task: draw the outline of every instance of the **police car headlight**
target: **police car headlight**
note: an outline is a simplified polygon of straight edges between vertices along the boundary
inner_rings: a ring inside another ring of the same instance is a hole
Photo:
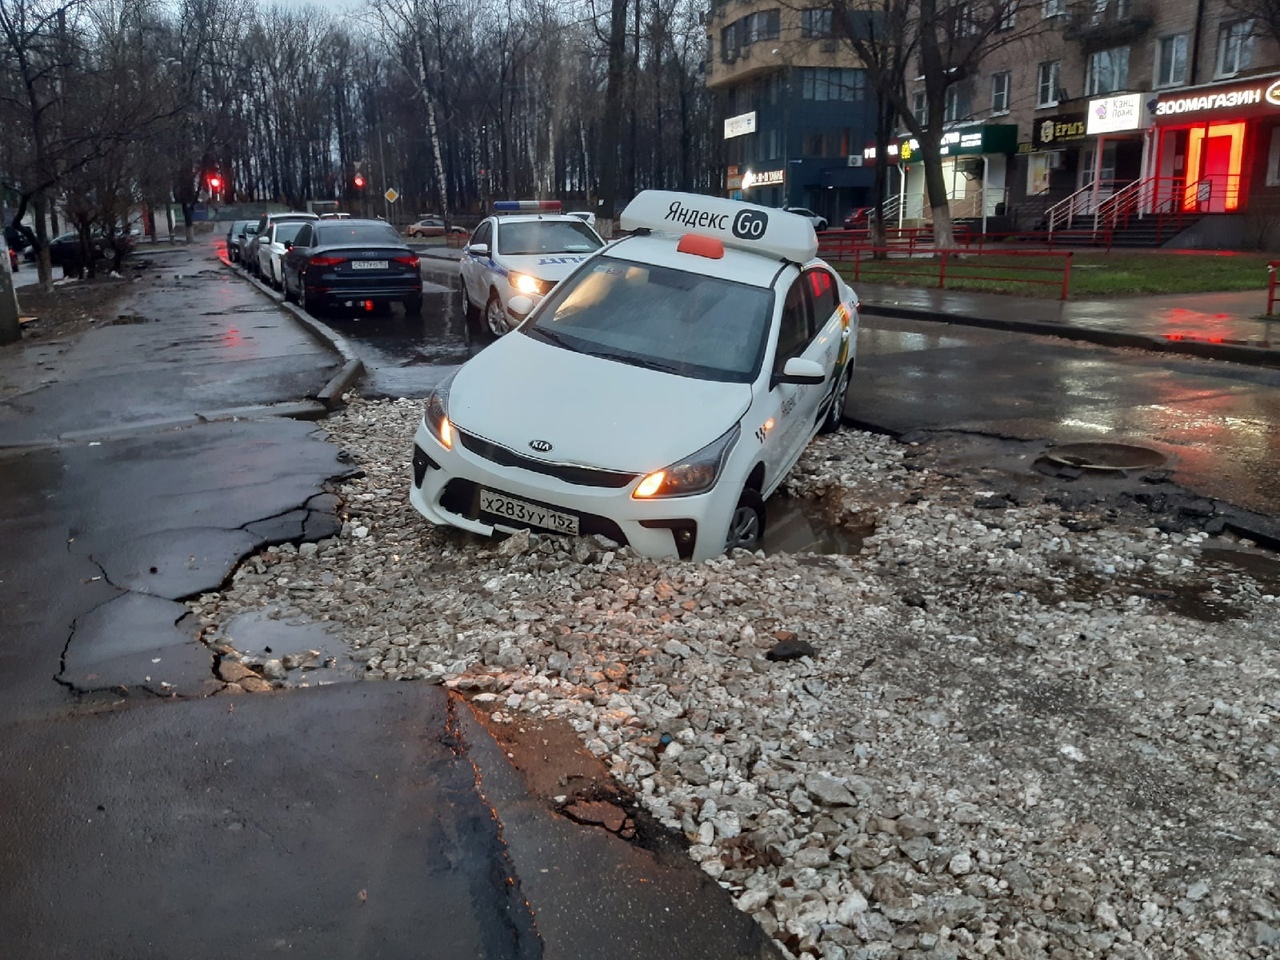
[[[452,449],[454,433],[453,427],[447,416],[448,399],[453,377],[450,376],[433,390],[426,401],[424,419],[429,429],[437,440],[447,449]]]
[[[537,279],[529,275],[514,272],[510,274],[510,282],[513,288],[519,292],[528,295],[538,295],[541,291],[541,282]]]
[[[736,422],[732,428],[716,440],[690,456],[661,470],[646,475],[637,486],[632,496],[637,499],[685,496],[702,493],[714,486],[729,454],[740,435],[740,426]]]

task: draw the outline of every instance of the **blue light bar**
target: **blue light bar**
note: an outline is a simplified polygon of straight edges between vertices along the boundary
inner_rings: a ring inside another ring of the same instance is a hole
[[[523,200],[519,201],[494,201],[493,208],[495,213],[559,213],[563,207],[561,201],[555,200],[544,201],[530,200]]]

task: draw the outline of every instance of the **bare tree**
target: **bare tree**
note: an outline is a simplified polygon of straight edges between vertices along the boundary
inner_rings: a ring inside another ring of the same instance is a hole
[[[977,74],[985,57],[998,48],[1025,39],[1036,27],[1017,29],[1018,0],[832,0],[833,26],[861,61],[877,94],[887,103],[890,113],[908,129],[919,144],[935,241],[940,248],[955,246],[947,190],[942,165],[941,142],[947,117],[948,92]],[[924,116],[918,116],[908,98],[908,77],[916,76],[924,89]],[[884,166],[885,143],[879,143],[877,167]]]

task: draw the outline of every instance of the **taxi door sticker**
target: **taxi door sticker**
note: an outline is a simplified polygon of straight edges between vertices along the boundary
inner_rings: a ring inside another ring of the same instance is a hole
[[[847,360],[849,348],[850,335],[851,311],[846,303],[841,302],[836,310],[841,322],[842,334],[841,347],[837,362],[837,367],[843,367]]]

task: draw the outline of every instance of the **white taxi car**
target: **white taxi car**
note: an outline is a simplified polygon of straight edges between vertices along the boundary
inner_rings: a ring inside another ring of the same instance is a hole
[[[580,265],[536,306],[518,297],[509,305],[517,316],[532,309],[524,323],[470,360],[431,394],[415,436],[410,501],[428,520],[486,534],[529,528],[575,535],[602,534],[645,555],[703,559],[733,548],[759,546],[765,523],[765,504],[817,431],[839,427],[854,364],[859,305],[856,295],[826,263],[815,258],[817,239],[811,224],[801,216],[731,200],[662,191],[644,191],[622,213],[621,227],[636,234],[614,242]]]
[[[462,306],[469,324],[482,314],[489,331],[495,336],[503,336],[520,321],[508,310],[512,297],[523,295],[537,301],[604,243],[598,234],[578,217],[560,214],[560,201],[496,201],[494,205],[495,215],[487,218],[476,228],[463,252],[461,263]]]

